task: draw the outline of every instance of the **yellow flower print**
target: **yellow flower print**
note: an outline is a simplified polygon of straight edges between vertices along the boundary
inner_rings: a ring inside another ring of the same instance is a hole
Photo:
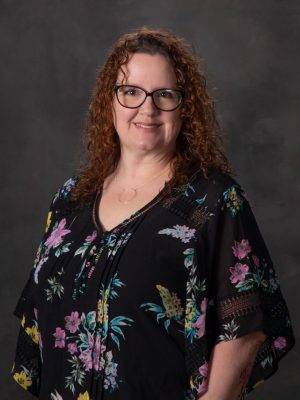
[[[45,228],[45,232],[47,232],[51,223],[52,211],[49,211],[47,218],[46,226]]]
[[[23,314],[21,322],[21,325],[24,329],[25,321],[25,314]]]
[[[108,324],[108,306],[107,301],[109,293],[109,291],[107,288],[104,293],[104,294],[103,298],[98,301],[97,310],[97,322],[104,324],[102,323]]]
[[[166,311],[165,314],[167,318],[177,317],[182,315],[184,310],[181,306],[181,302],[176,293],[172,292],[172,293],[166,288],[161,285],[156,285],[156,286],[159,291],[164,306]]]
[[[26,333],[30,336],[34,343],[38,344],[39,339],[38,334],[38,330],[36,326],[34,324],[31,328],[27,327],[25,330]]]
[[[234,188],[233,187],[230,191],[229,195],[230,199],[232,199],[233,200],[236,196],[236,189]]]
[[[188,302],[186,305],[186,311],[185,328],[188,329],[192,329],[192,324],[196,314],[195,311],[194,303],[192,302]]]
[[[16,372],[13,376],[13,378],[23,389],[27,390],[28,387],[31,386],[32,382],[29,376],[26,375],[25,371],[22,371],[19,373]]]
[[[259,381],[253,385],[253,388],[257,388],[259,386],[266,381],[262,379],[262,380]]]
[[[88,392],[87,391],[83,393],[78,396],[77,400],[92,400],[90,397]]]
[[[190,378],[190,385],[191,389],[195,389],[196,387],[196,385],[192,376]]]
[[[242,210],[243,205],[243,201],[244,201],[242,197],[238,192],[235,187],[233,187],[228,189],[223,193],[223,197],[224,203],[222,207],[221,206],[222,211],[225,208],[229,209],[230,213],[234,216],[240,211]]]

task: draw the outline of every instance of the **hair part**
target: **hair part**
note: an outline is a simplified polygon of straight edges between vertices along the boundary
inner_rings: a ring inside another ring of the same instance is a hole
[[[200,64],[190,44],[186,41],[165,30],[144,27],[121,36],[109,52],[106,62],[98,71],[95,87],[89,102],[85,133],[87,156],[79,171],[78,181],[72,193],[72,199],[82,201],[90,199],[103,183],[106,177],[116,169],[120,156],[120,146],[119,139],[114,127],[112,105],[115,86],[120,69],[127,64],[133,54],[142,53],[154,55],[159,54],[168,58],[173,66],[178,86],[184,89],[185,94],[180,109],[180,115],[182,119],[182,128],[177,138],[175,153],[171,163],[173,176],[168,186],[185,183],[188,179],[188,173],[192,165],[198,165],[206,178],[211,168],[233,176],[235,174],[223,150],[223,140],[216,116],[214,102],[207,92],[206,85],[206,79],[200,68]]]

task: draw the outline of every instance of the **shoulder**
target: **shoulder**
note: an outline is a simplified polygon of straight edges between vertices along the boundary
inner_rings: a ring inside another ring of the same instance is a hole
[[[247,194],[238,180],[229,175],[215,169],[210,171],[207,177],[204,176],[201,170],[197,170],[190,182],[186,191],[186,195],[193,200],[192,202],[199,211],[206,215],[207,220],[211,220],[226,211],[233,217],[240,215],[240,212],[247,209],[252,210],[252,205]]]
[[[210,208],[214,208],[218,203],[227,198],[237,196],[245,193],[241,185],[238,180],[229,175],[215,169],[210,171],[207,177],[204,177],[202,171],[198,170],[191,181],[190,185],[190,189],[188,195],[196,200],[198,204],[204,204]]]
[[[58,225],[60,221],[65,220],[65,218],[79,211],[80,205],[72,200],[71,197],[72,190],[75,188],[78,181],[78,175],[74,175],[64,181],[62,185],[58,188],[52,198],[49,209],[46,222],[45,233],[49,232]]]
[[[209,221],[214,219],[222,210],[228,210],[233,214],[237,215],[247,201],[246,195],[238,181],[229,175],[216,170],[211,170],[206,178],[200,169],[195,169],[188,182],[175,188],[173,194],[168,198],[163,201],[163,206],[172,212],[181,217],[200,231]]]
[[[58,188],[53,197],[52,204],[54,204],[60,201],[69,201],[72,190],[75,188],[77,182],[78,182],[78,175],[74,175],[69,178]]]
[[[71,197],[72,190],[75,188],[78,181],[78,175],[73,175],[63,182],[63,183],[56,191],[52,198],[50,209],[56,214],[62,213],[67,215],[71,211],[78,208],[80,205],[74,202]]]

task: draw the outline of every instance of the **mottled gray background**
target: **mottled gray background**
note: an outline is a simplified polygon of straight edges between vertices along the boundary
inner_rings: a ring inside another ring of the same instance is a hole
[[[94,82],[97,66],[103,62],[108,47],[125,31],[143,25],[168,28],[191,41],[204,61],[210,92],[215,98],[220,122],[226,136],[226,145],[230,159],[239,173],[239,181],[251,197],[255,213],[280,278],[283,291],[291,312],[296,338],[300,334],[299,315],[300,296],[299,283],[299,195],[300,185],[298,176],[300,133],[299,119],[300,1],[234,0],[108,0],[102,1],[80,0],[1,0],[0,5],[1,155],[1,290],[0,399],[30,399],[29,395],[17,387],[9,375],[13,357],[19,322],[11,313],[31,268],[37,246],[43,229],[48,206],[54,191],[76,169],[81,151],[81,138],[88,101]],[[259,400],[276,400],[300,398],[299,365],[299,348],[297,345],[282,362],[278,373],[248,397]]]

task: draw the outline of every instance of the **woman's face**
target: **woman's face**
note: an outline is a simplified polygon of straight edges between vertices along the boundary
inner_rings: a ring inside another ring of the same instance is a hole
[[[182,123],[180,116],[180,107],[173,111],[161,111],[155,107],[152,99],[149,95],[143,104],[137,108],[133,109],[123,107],[118,101],[115,94],[113,102],[114,125],[120,140],[122,150],[127,150],[142,153],[146,153],[155,155],[174,154],[176,139],[180,131]],[[126,75],[120,70],[118,75],[116,84],[137,86],[144,89],[149,92],[163,88],[178,89],[176,82],[176,77],[170,61],[164,56],[158,54],[152,55],[141,53],[135,53],[126,65],[122,67]]]

